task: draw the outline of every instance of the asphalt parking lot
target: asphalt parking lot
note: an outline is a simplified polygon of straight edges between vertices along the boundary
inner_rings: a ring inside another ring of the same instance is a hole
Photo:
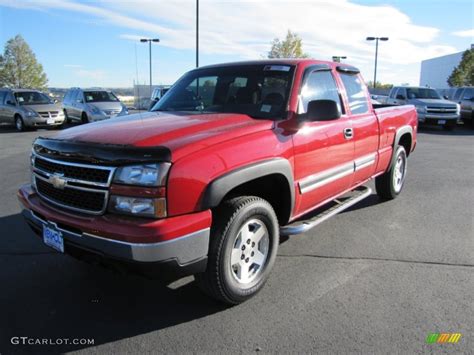
[[[408,178],[402,195],[394,201],[382,202],[374,195],[347,211],[324,223],[309,233],[291,238],[280,245],[278,258],[268,284],[259,295],[248,302],[231,308],[222,307],[201,294],[189,277],[167,286],[131,275],[123,276],[79,262],[46,248],[23,222],[15,194],[19,185],[29,180],[28,164],[31,141],[37,136],[55,134],[51,131],[17,133],[10,129],[0,127],[0,353],[76,351],[86,353],[169,352],[218,352],[354,353],[471,352],[474,347],[474,230],[473,222],[474,178],[474,130],[459,128],[452,133],[433,128],[420,131],[417,149],[409,160]],[[22,336],[37,338],[93,338],[95,345],[10,345],[10,338]],[[425,344],[428,333],[462,333],[458,344]]]

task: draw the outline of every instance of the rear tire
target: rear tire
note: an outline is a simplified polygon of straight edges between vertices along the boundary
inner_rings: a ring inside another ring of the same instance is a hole
[[[376,191],[380,198],[386,200],[390,200],[395,198],[401,193],[404,183],[406,175],[407,169],[407,157],[406,152],[403,146],[396,146],[395,158],[388,171],[381,175],[376,177],[375,181]]]
[[[195,275],[196,283],[205,293],[219,301],[231,305],[239,304],[251,298],[261,290],[268,278],[277,254],[279,235],[279,228],[276,215],[271,205],[266,201],[258,197],[250,196],[244,196],[228,200],[218,207],[213,217],[215,222],[211,229],[210,245],[209,249],[207,270],[203,273]]]
[[[81,116],[81,122],[84,124],[86,124],[90,122],[90,121],[86,112],[83,112]]]

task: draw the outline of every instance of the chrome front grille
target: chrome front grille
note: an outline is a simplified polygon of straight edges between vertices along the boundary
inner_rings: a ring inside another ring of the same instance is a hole
[[[455,107],[429,107],[428,105],[427,109],[427,113],[440,114],[456,114],[457,110],[457,108]]]
[[[57,118],[59,115],[59,111],[47,111],[45,112],[38,112],[39,115],[44,118]]]
[[[36,190],[41,199],[51,204],[75,211],[90,214],[100,215],[104,213],[107,207],[109,189],[115,168],[74,163],[50,159],[42,156],[35,155],[33,161],[33,179]]]
[[[120,110],[110,109],[112,110],[104,110],[104,113],[107,115],[117,115],[122,111]]]

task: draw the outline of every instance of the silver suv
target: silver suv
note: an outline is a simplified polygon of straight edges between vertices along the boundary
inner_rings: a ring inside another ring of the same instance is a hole
[[[37,90],[25,89],[0,89],[0,123],[7,124],[14,124],[18,131],[23,131],[28,128],[32,129],[44,127],[54,127],[59,128],[63,125],[65,118],[60,104],[56,103],[47,95]]]
[[[419,123],[434,124],[441,125],[444,129],[451,130],[455,128],[456,124],[460,117],[460,106],[452,102],[441,97],[439,93],[435,89],[427,87],[395,87],[391,89],[387,102],[388,104],[403,105],[409,104],[417,106],[416,107]]]
[[[453,96],[452,100],[459,104],[461,107],[461,117],[465,124],[469,124],[474,127],[474,87],[461,87],[457,88]]]
[[[68,121],[76,120],[85,123],[98,121],[118,116],[127,115],[128,111],[126,107],[120,101],[111,91],[100,89],[89,89],[71,88],[65,95],[63,102],[63,107],[64,113]]]

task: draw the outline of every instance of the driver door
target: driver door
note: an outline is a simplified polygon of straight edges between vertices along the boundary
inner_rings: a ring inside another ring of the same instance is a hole
[[[342,116],[333,120],[323,121],[305,122],[293,137],[295,160],[295,177],[300,195],[300,201],[296,208],[296,214],[300,215],[312,209],[319,204],[350,188],[354,174],[354,143],[352,131],[352,123],[350,117],[346,115],[332,71],[328,69],[309,71],[309,74],[305,72],[305,78],[301,90],[299,108],[299,113],[304,113],[307,109],[308,102],[314,100],[332,100],[337,102],[342,112]]]

